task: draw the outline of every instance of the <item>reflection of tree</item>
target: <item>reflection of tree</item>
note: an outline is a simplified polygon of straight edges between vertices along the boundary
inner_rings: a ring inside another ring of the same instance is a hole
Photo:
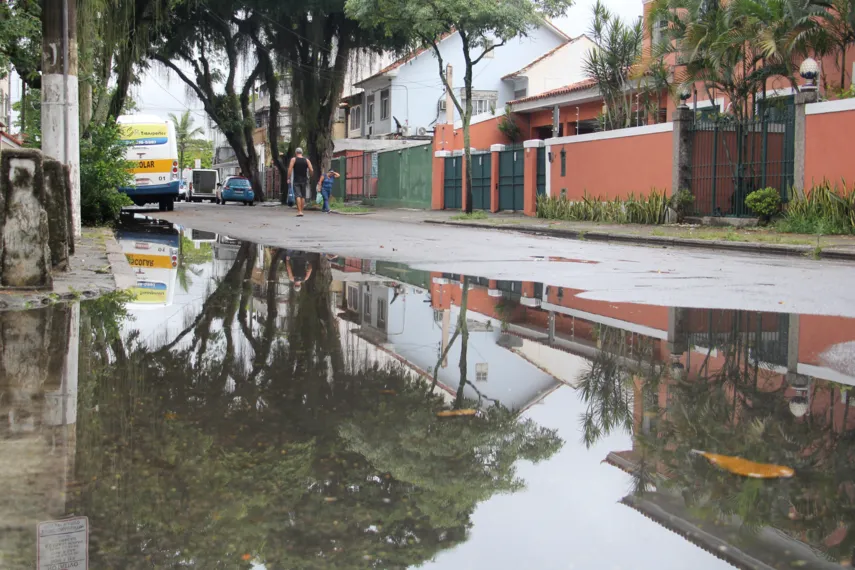
[[[582,371],[576,382],[587,408],[580,418],[584,442],[589,448],[599,439],[618,428],[631,433],[633,426],[633,395],[635,375],[643,371],[647,374],[646,390],[654,390],[658,381],[656,375],[660,369],[654,361],[653,339],[643,339],[626,331],[603,325],[598,325],[597,332],[598,351],[587,369]]]
[[[852,532],[841,533],[841,527],[855,520],[855,435],[852,430],[836,432],[832,409],[841,397],[840,386],[815,380],[810,402],[830,402],[826,409],[816,404],[802,421],[793,417],[787,385],[749,356],[756,346],[738,323],[721,333],[715,347],[720,355],[714,367],[708,353],[697,375],[669,382],[667,409],[655,410],[660,418],[656,430],[637,434],[633,453],[639,461],[635,471],[637,492],[642,493],[654,487],[680,494],[693,516],[716,525],[732,524],[736,519],[744,531],[751,533],[763,527],[774,527],[810,545],[832,559],[843,560],[852,556],[855,539]],[[693,448],[756,461],[791,466],[797,475],[792,480],[764,481],[730,474],[692,453]]]
[[[183,291],[187,292],[192,282],[189,274],[191,273],[197,277],[202,273],[195,267],[210,262],[213,258],[213,250],[210,243],[200,243],[198,250],[191,240],[182,235],[181,240],[181,245],[176,268],[178,282]]]
[[[331,273],[328,259],[312,256],[313,276],[298,292],[291,288],[285,330],[277,327],[276,273],[282,270],[284,255],[274,249],[268,269],[267,314],[257,330],[250,328],[245,309],[252,293],[247,281],[255,262],[255,247],[241,247],[234,264],[178,339],[153,350],[135,341],[114,347],[123,315],[121,305],[85,305],[87,331],[81,353],[89,354],[81,384],[74,512],[89,515],[93,529],[93,568],[251,568],[250,558],[270,568],[402,568],[421,563],[465,538],[470,515],[478,501],[520,488],[512,467],[517,458],[536,460],[551,456],[561,443],[553,434],[496,408],[480,418],[437,419],[441,401],[401,369],[384,370],[346,362],[329,291]],[[237,353],[237,345],[250,346],[248,359]],[[420,437],[418,449],[407,447]]]

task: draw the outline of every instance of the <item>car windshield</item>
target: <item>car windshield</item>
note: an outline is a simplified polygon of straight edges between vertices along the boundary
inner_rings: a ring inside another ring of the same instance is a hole
[[[251,184],[250,184],[249,180],[242,178],[235,178],[228,181],[227,186],[231,188],[235,188],[246,189],[251,188]]]

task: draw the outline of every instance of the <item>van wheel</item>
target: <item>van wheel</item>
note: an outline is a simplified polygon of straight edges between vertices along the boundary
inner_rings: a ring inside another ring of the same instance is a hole
[[[256,202],[252,201],[247,204],[252,207],[253,205],[254,207],[255,203]]]
[[[226,203],[226,201],[225,200],[221,200],[219,201],[220,205],[225,205]]]
[[[174,211],[174,198],[168,198],[166,202],[166,211]]]
[[[162,211],[166,211],[166,205],[165,201],[161,200],[159,203],[159,211],[164,212]]]

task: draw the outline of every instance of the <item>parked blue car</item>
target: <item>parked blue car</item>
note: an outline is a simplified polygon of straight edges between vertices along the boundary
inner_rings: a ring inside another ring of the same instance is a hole
[[[249,180],[243,177],[233,176],[226,179],[224,184],[219,191],[219,203],[223,205],[228,201],[233,202],[241,202],[245,205],[254,206],[254,194]]]

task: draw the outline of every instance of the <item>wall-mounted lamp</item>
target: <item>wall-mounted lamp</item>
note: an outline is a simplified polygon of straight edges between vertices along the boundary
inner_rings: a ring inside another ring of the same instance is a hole
[[[548,159],[549,163],[552,163],[554,161],[554,157],[552,151],[549,151],[548,154]]]

